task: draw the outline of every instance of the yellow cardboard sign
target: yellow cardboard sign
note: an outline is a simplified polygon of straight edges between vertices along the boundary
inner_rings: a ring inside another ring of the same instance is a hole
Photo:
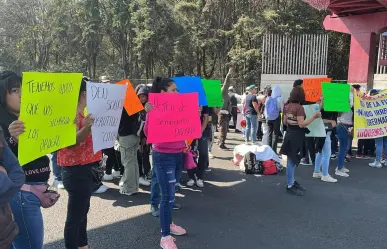
[[[80,86],[83,74],[79,73],[51,73],[25,72],[23,76],[20,115],[19,119],[25,123],[25,132],[19,137],[18,158],[21,165],[23,165],[54,151],[76,144],[76,126],[74,123],[78,102]]]
[[[366,94],[360,91],[359,93],[354,92],[354,134],[355,138],[360,139],[372,139],[387,136],[387,91],[380,92],[376,95],[372,96]]]

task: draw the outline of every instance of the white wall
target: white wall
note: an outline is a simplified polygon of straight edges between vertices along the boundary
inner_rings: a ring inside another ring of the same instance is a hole
[[[374,77],[374,81],[373,88],[378,89],[387,89],[387,74],[375,74]]]
[[[262,90],[268,85],[274,86],[275,85],[279,85],[282,91],[282,98],[286,101],[289,97],[291,89],[292,91],[294,81],[298,79],[311,78],[325,78],[328,76],[326,75],[296,75],[274,74],[262,74],[261,77],[261,90]]]

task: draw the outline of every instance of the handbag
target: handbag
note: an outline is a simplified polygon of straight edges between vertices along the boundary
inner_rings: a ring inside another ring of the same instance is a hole
[[[10,248],[13,241],[16,237],[19,231],[18,227],[13,218],[12,212],[8,203],[7,204],[1,205],[0,206],[0,228],[1,226],[0,233],[0,249],[8,249]]]
[[[190,170],[196,168],[197,166],[194,159],[195,155],[195,153],[191,151],[186,151],[188,152],[184,152],[184,167],[186,170]]]
[[[100,167],[92,167],[91,170],[92,177],[93,179],[93,183],[97,185],[101,185],[102,183],[102,179],[104,175],[104,172],[102,168]]]

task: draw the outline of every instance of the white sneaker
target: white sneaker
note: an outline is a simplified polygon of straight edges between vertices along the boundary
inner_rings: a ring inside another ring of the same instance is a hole
[[[322,181],[332,183],[336,183],[338,180],[334,178],[329,175],[325,176],[322,176],[321,179]]]
[[[382,168],[382,164],[379,162],[375,160],[373,163],[369,163],[369,166],[372,167],[378,168]]]
[[[152,184],[143,177],[140,177],[139,180],[139,184],[143,186],[149,186]]]
[[[196,184],[197,186],[203,188],[201,187],[205,187],[204,186],[203,180],[199,179],[196,181]]]
[[[320,179],[322,178],[322,173],[320,172],[316,173],[313,173],[313,178]]]
[[[104,181],[112,181],[113,179],[113,177],[110,173],[110,175],[105,173],[102,179]]]
[[[98,194],[106,192],[106,191],[110,188],[104,185],[103,185],[98,188],[100,189],[97,189],[94,193],[94,194]]]
[[[187,182],[187,186],[189,187],[193,187],[195,185],[195,181],[191,179]]]
[[[335,173],[336,175],[344,177],[348,177],[350,176],[346,173],[341,169],[342,170],[336,170]]]
[[[383,159],[379,162],[382,164],[386,164],[386,159]]]
[[[350,171],[350,170],[344,167],[340,170],[345,173],[349,173]],[[337,166],[335,170],[337,171],[338,170]]]
[[[176,187],[180,188],[184,188],[184,186],[182,184],[178,183],[176,183],[175,186]]]
[[[113,170],[112,173],[113,178],[119,178],[121,175],[120,171],[117,171]]]
[[[62,181],[54,180],[53,185],[55,187],[58,189],[64,189],[64,186]]]
[[[209,157],[210,159],[214,159],[215,157],[210,151],[209,153]]]

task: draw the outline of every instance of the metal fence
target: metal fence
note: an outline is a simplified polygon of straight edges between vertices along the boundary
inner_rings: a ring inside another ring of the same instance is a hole
[[[275,34],[268,34],[263,37],[262,50],[262,74],[284,74],[307,75],[327,75],[327,66],[328,44],[329,40],[327,34],[314,34],[294,35],[290,36]]]

